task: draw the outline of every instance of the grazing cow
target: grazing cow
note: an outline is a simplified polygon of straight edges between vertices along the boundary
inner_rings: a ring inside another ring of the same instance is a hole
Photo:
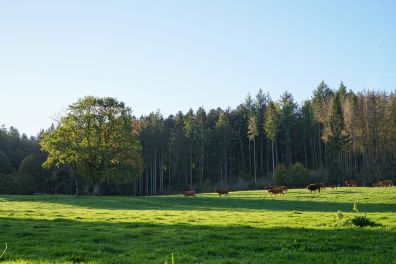
[[[318,183],[320,187],[321,190],[325,191],[325,184],[323,183]]]
[[[288,188],[285,186],[277,186],[279,187],[275,187],[280,189],[285,193],[289,192],[288,191]]]
[[[189,197],[190,196],[195,197],[195,191],[183,191],[180,193],[184,195],[184,197]]]
[[[218,188],[214,191],[219,194],[220,198],[221,196],[222,195],[229,196],[229,189],[227,188]]]
[[[349,187],[357,187],[357,182],[354,180],[347,180],[346,182],[345,180],[345,185]]]
[[[267,186],[263,189],[265,190],[269,190],[275,188],[281,189],[286,193],[288,192],[288,188],[285,186],[270,185],[268,186]]]
[[[284,190],[280,188],[276,187],[275,188],[269,189],[268,190],[269,193],[271,193],[271,198],[274,194],[276,196],[278,194],[282,194],[284,197]]]
[[[380,181],[379,184],[380,187],[389,187],[393,186],[393,181],[391,180],[382,180],[384,181]]]
[[[320,192],[321,186],[319,183],[313,183],[315,184],[311,184],[307,186],[307,189],[310,190],[311,194],[313,191],[316,193],[316,191]]]
[[[333,188],[337,189],[337,185],[334,184],[326,186],[329,187],[333,189],[335,189]]]

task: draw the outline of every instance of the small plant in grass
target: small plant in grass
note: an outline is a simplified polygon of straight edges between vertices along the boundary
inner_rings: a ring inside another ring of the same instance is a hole
[[[174,256],[172,252],[171,259],[171,264],[174,264]],[[165,262],[165,264],[169,263],[167,262]]]
[[[379,226],[379,224],[373,221],[366,217],[367,216],[359,215],[361,216],[356,216],[350,221],[356,226],[362,227],[369,226]]]
[[[340,210],[338,210],[336,216],[339,221],[341,221],[343,218],[344,217],[344,213]]]
[[[0,254],[0,259],[1,259],[7,250],[7,246],[8,248],[7,243],[4,243],[5,247],[5,248],[1,255]]]
[[[343,225],[347,222],[343,221],[344,219],[344,213],[340,210],[338,210],[336,214],[337,224],[339,226]]]
[[[381,225],[371,220],[365,215],[359,214],[361,215],[356,215],[351,221],[352,224],[359,227],[372,226],[379,226]],[[355,203],[352,209],[354,213],[360,213],[356,203]]]

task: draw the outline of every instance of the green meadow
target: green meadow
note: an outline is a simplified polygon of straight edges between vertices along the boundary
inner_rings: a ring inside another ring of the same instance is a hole
[[[310,193],[305,189],[293,189],[283,196],[272,197],[265,190],[232,192],[229,197],[219,197],[214,193],[199,194],[194,198],[185,198],[179,195],[143,197],[38,195],[34,196],[0,196],[0,256],[7,242],[8,247],[0,261],[7,263],[171,263],[172,253],[175,264],[186,263],[396,263],[396,188],[344,188],[335,190],[331,189],[316,194]],[[356,227],[350,221],[355,215],[364,215],[379,225],[374,227]],[[360,212],[356,213],[352,209],[355,203]],[[339,210],[343,212],[343,217],[336,218]]]

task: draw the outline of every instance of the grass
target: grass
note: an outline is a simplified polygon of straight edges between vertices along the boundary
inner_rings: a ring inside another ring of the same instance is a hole
[[[171,263],[172,253],[176,264],[183,263],[396,263],[396,188],[365,188],[343,188],[336,190],[327,190],[319,194],[311,194],[305,189],[289,190],[289,194],[272,198],[266,191],[254,191],[232,192],[230,197],[219,198],[216,194],[200,194],[195,198],[184,198],[179,195],[147,197],[82,197],[50,195],[46,196],[0,196],[0,244],[8,243],[8,249],[0,261],[11,263]],[[343,219],[351,219],[357,214],[351,211],[355,202],[361,212],[381,226],[359,228],[349,224],[340,224],[336,211],[343,211]]]

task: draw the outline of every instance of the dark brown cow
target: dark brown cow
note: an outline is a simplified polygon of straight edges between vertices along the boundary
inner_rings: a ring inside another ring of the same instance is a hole
[[[334,189],[334,188],[337,189],[337,185],[333,184],[331,185],[327,185],[327,187]]]
[[[311,194],[313,191],[316,193],[316,191],[320,192],[321,186],[319,183],[313,183],[315,184],[311,184],[307,186],[307,189],[310,190]]]
[[[320,187],[321,190],[325,191],[325,184],[323,183],[318,183]]]
[[[267,186],[263,189],[265,190],[269,190],[274,188],[278,188],[283,190],[285,193],[288,192],[288,188],[285,186],[284,186],[271,185]]]
[[[268,189],[269,194],[270,192],[271,194],[271,198],[274,194],[276,196],[278,194],[282,194],[284,197],[284,190],[280,188],[274,187],[276,188]]]
[[[189,197],[190,196],[195,197],[195,191],[183,191],[180,193],[184,195],[184,197]]]
[[[229,189],[227,188],[218,188],[214,191],[219,194],[220,198],[221,196],[222,195],[229,196]]]
[[[357,187],[357,182],[354,180],[347,180],[346,182],[345,180],[345,185],[349,187]]]
[[[393,181],[391,180],[382,180],[384,181],[380,181],[379,184],[380,187],[392,187],[393,185]]]

